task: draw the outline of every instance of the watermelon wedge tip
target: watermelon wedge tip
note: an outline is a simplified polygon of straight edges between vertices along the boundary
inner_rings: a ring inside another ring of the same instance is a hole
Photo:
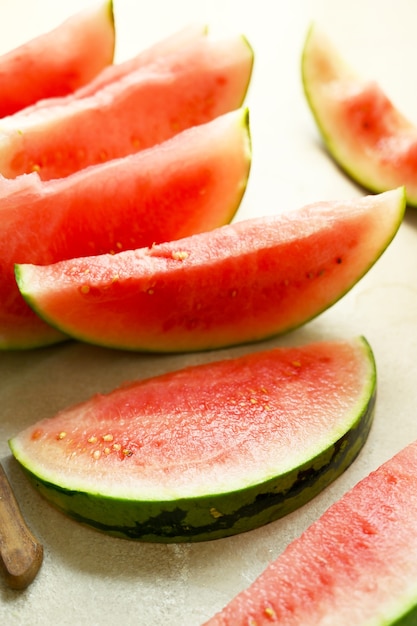
[[[40,101],[69,94],[89,83],[105,68],[113,63],[115,47],[115,29],[112,0],[106,0],[72,15],[52,30],[44,33],[8,52],[0,56],[0,117],[10,116]]]

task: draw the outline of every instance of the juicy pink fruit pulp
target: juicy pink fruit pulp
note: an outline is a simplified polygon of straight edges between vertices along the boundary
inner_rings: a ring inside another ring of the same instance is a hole
[[[410,445],[363,480],[329,509],[325,514],[286,549],[249,588],[240,594],[219,614],[206,622],[205,626],[268,626],[272,623],[282,626],[344,626],[391,623],[417,602],[417,490],[417,442]]]
[[[99,395],[85,403],[61,412],[53,418],[39,422],[14,439],[13,446],[24,463],[27,454],[29,467],[45,479],[68,488],[115,495],[121,491],[139,498],[153,498],[156,491],[161,499],[226,491],[242,487],[242,473],[248,477],[248,484],[289,471],[320,451],[346,426],[347,414],[352,416],[352,423],[363,409],[364,398],[369,391],[370,366],[362,341],[313,344],[299,348],[278,349],[186,369],[128,385],[107,395]]]

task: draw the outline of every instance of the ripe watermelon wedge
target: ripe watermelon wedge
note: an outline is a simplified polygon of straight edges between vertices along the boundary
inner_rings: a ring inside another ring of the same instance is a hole
[[[328,38],[317,26],[313,25],[308,32],[302,56],[302,75],[306,98],[329,153],[343,170],[354,180],[365,188],[375,192],[380,192],[405,185],[408,203],[417,207],[417,128],[404,117],[375,82],[366,81],[357,76],[347,65]]]
[[[362,337],[349,340],[317,343],[294,348],[281,348],[186,368],[124,386],[106,395],[100,395],[39,422],[19,434],[10,441],[11,450],[39,491],[49,502],[76,520],[115,536],[157,542],[204,541],[244,532],[281,517],[308,501],[338,476],[352,463],[366,440],[371,424],[376,388],[375,364],[370,346]]]
[[[176,241],[131,251],[73,259],[49,265],[19,264],[16,268],[17,283],[24,298],[43,319],[61,331],[80,340],[117,348],[156,351],[186,351],[210,349],[258,340],[293,329],[319,314],[341,297],[365,274],[390,243],[401,223],[405,207],[403,189],[397,189],[383,194],[347,201],[318,203],[274,216],[249,219]]]
[[[162,142],[187,128],[210,121],[218,116],[239,108],[244,100],[251,76],[253,61],[253,51],[245,38],[240,36],[217,39],[213,37],[197,35],[185,39],[185,44],[171,49],[168,45],[166,53],[145,62],[136,69],[106,83],[103,87],[84,97],[76,97],[47,106],[34,107],[30,110],[0,120],[0,173],[9,178],[34,171],[44,180],[66,176],[88,166],[130,154]]]
[[[19,114],[30,114],[44,107],[60,105],[67,105],[74,99],[88,97],[93,95],[103,88],[133,72],[141,68],[160,62],[161,58],[173,53],[179,48],[192,43],[208,35],[208,26],[198,23],[193,23],[186,26],[180,30],[156,42],[149,47],[141,51],[135,56],[122,62],[110,64],[102,69],[99,74],[73,92],[65,96],[45,99],[20,111]]]
[[[240,109],[218,117],[212,121],[186,130],[162,144],[132,155],[91,167],[64,178],[43,182],[35,172],[12,180],[0,177],[2,235],[0,241],[0,347],[4,349],[34,347],[62,340],[63,336],[40,319],[23,300],[15,282],[14,263],[23,262],[42,264],[90,254],[113,253],[121,250],[151,245],[155,242],[171,240],[212,229],[228,222],[232,219],[242,199],[250,172],[251,152],[248,110]]]
[[[115,46],[115,31],[112,0],[105,1],[73,15],[54,29],[43,34],[0,56],[0,117],[11,115],[20,110],[42,99],[65,95],[73,92],[93,79],[107,66],[112,65]]]
[[[337,626],[414,626],[417,622],[417,442],[413,442],[365,478],[333,505],[279,556],[249,588],[242,592],[204,626],[265,626],[271,624],[283,626]]]

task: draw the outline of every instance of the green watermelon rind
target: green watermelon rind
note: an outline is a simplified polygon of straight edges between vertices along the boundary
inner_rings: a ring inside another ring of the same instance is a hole
[[[99,493],[89,493],[59,486],[43,478],[38,471],[35,475],[12,439],[9,443],[12,453],[35,488],[51,505],[76,521],[110,535],[125,539],[164,543],[199,542],[223,538],[252,530],[283,517],[310,501],[335,480],[352,464],[365,444],[373,421],[377,384],[376,365],[371,348],[365,338],[361,337],[364,353],[370,364],[371,374],[364,388],[360,408],[356,407],[354,420],[348,421],[345,432],[341,433],[326,447],[304,463],[279,476],[269,477],[264,481],[228,492],[167,500],[133,500],[125,498],[108,497]]]
[[[399,618],[394,621],[387,623],[387,626],[414,626],[417,622],[417,599],[416,602],[413,606],[407,608],[403,614]]]

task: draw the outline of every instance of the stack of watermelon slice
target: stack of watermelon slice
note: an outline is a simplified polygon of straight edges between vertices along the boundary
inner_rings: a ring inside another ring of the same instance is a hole
[[[120,64],[109,64],[114,46],[114,24],[111,1],[107,0],[92,22],[104,43],[96,50],[104,68],[93,78],[68,95],[45,98],[3,118],[0,123],[0,193],[3,208],[0,250],[0,346],[7,349],[34,347],[62,340],[63,335],[35,315],[20,297],[14,278],[14,263],[50,264],[65,259],[142,247],[212,229],[231,220],[239,205],[247,184],[251,160],[248,112],[242,107],[252,74],[253,52],[245,38],[240,36],[217,39],[210,37],[205,27],[192,25]],[[26,66],[39,57],[47,41],[69,39],[68,48],[72,49],[72,39],[78,40],[80,31],[91,37],[91,11],[64,23],[59,29],[27,46],[17,56],[26,58]],[[81,59],[66,58],[65,74],[77,74]],[[38,76],[39,81],[57,82],[45,66]],[[107,57],[99,51],[105,47]]]
[[[317,204],[270,220],[263,217],[229,226],[243,198],[249,177],[252,154],[248,111],[243,105],[252,74],[254,52],[243,35],[220,39],[210,36],[204,26],[191,25],[122,63],[106,65],[95,77],[68,95],[45,98],[0,120],[0,196],[2,200],[2,237],[0,243],[0,348],[9,349],[36,347],[72,338],[111,347],[134,350],[167,351],[199,350],[255,341],[294,328],[316,316],[346,293],[369,269],[395,236],[404,212],[404,196],[401,189],[357,202]],[[114,49],[114,23],[111,3],[107,0],[95,23],[110,52]],[[75,17],[60,28],[70,38]],[[34,43],[26,54],[37,55]],[[67,65],[71,66],[80,62],[68,58]],[[81,15],[79,29],[88,21]]]

